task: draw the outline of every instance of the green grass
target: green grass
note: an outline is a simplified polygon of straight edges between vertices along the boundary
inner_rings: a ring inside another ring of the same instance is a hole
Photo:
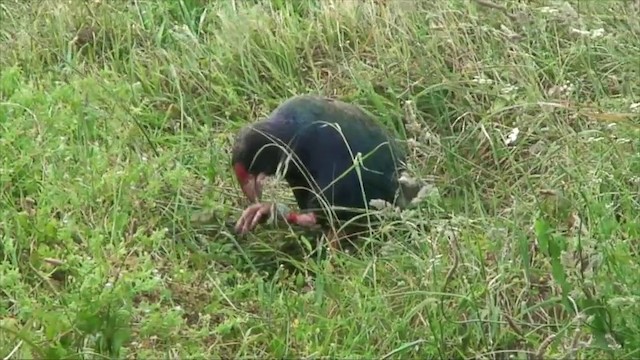
[[[632,115],[640,101],[640,9],[631,1],[507,2],[508,13],[470,1],[222,1],[58,1],[3,1],[0,8],[0,354],[4,358],[229,358],[233,357],[342,358],[637,358],[640,354],[640,120]],[[308,244],[289,230],[264,228],[245,238],[234,238],[224,221],[238,216],[244,206],[229,166],[230,142],[238,128],[266,115],[288,96],[317,92],[360,104],[412,145],[412,166],[419,175],[433,178],[439,194],[384,226],[370,239],[378,250],[355,256],[343,252],[328,260],[291,255],[282,249]],[[506,146],[504,140],[515,126],[520,130],[516,143]],[[571,29],[591,31],[602,28],[605,33],[581,34]]]

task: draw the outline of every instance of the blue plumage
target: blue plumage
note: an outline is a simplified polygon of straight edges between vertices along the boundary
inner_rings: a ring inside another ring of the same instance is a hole
[[[404,166],[405,152],[383,127],[376,123],[372,116],[356,106],[336,100],[317,96],[304,95],[290,98],[275,109],[267,119],[251,125],[242,131],[235,144],[232,157],[233,165],[244,164],[248,173],[255,176],[261,173],[273,176],[279,163],[287,158],[287,152],[275,146],[263,147],[276,142],[287,145],[289,154],[295,154],[288,163],[284,177],[293,190],[298,205],[302,211],[311,211],[318,215],[321,223],[326,223],[324,207],[330,205],[340,221],[346,221],[367,207],[371,199],[380,199],[394,204],[398,190],[398,173]],[[360,177],[354,166],[354,158],[358,158],[361,154]],[[352,208],[356,211],[349,211],[341,208]],[[323,194],[320,199],[314,192]]]

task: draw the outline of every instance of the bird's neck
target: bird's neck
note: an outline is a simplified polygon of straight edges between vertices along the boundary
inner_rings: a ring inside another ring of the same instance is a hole
[[[289,148],[294,136],[293,131],[289,128],[280,124],[275,124],[268,122],[259,122],[254,125],[254,130],[251,135],[252,139],[248,139],[256,153],[257,158],[261,159],[266,174],[270,176],[274,175],[280,162],[286,158],[286,151],[293,151]]]
[[[277,141],[285,144],[289,144],[293,138],[294,134],[293,130],[288,126],[283,126],[285,125],[269,121],[263,121],[255,124],[254,128],[258,133],[262,133],[267,135],[266,137],[262,135],[257,136],[261,139],[259,142],[263,142],[265,144],[273,142],[273,138],[277,139]]]

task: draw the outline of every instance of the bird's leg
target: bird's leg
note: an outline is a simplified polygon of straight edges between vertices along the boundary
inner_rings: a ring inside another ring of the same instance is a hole
[[[325,234],[327,238],[329,247],[331,251],[335,253],[339,244],[340,239],[335,229],[332,228],[325,233]]]
[[[304,213],[288,212],[285,217],[286,221],[290,224],[295,224],[304,227],[312,227],[317,225],[317,221],[316,217],[314,213]]]
[[[314,213],[307,213],[301,214],[290,212],[286,218],[288,223],[297,225],[305,227],[312,227],[317,225],[317,221],[316,217]],[[332,228],[324,233],[328,241],[329,248],[334,252],[339,248],[341,238],[339,234],[335,229]]]

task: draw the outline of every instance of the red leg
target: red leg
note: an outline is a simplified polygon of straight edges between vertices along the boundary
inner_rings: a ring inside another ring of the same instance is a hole
[[[291,224],[294,224],[305,227],[312,227],[318,224],[314,213],[307,213],[301,214],[293,212],[289,212],[285,217],[287,222]]]
[[[328,244],[331,250],[334,251],[341,250],[340,241],[341,239],[340,234],[333,229],[331,229],[325,233],[327,237],[328,241]]]

